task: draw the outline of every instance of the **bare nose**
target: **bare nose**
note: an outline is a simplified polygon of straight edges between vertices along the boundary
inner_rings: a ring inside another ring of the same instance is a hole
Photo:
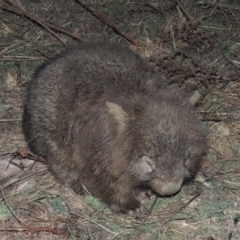
[[[183,181],[183,179],[178,179],[165,183],[163,182],[159,179],[153,179],[150,183],[151,186],[154,191],[158,194],[162,196],[167,196],[172,195],[178,192],[181,188]]]
[[[163,185],[161,192],[163,192],[164,195],[171,195],[179,191],[182,185],[182,181],[178,181],[180,182],[170,182]]]

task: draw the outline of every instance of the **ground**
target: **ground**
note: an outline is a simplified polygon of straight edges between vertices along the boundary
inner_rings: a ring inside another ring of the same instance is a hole
[[[239,0],[205,1],[176,0],[166,1],[112,1],[108,0],[94,1],[86,1],[20,0],[16,1],[2,0],[0,4],[0,162],[1,189],[0,196],[0,239],[173,239],[217,240],[222,239],[235,240],[240,239],[240,82],[240,12]],[[115,214],[98,200],[89,195],[83,196],[76,195],[72,190],[59,184],[48,171],[46,165],[41,162],[35,162],[36,158],[28,154],[21,128],[22,109],[26,86],[37,66],[57,53],[66,46],[77,42],[102,40],[109,39],[127,44],[149,61],[157,71],[162,72],[170,83],[184,88],[191,92],[197,91],[201,96],[196,105],[196,110],[209,131],[209,153],[202,166],[202,171],[192,184],[184,186],[176,196],[169,198],[143,198],[142,202],[151,210],[151,214],[143,219],[135,219],[130,216]]]

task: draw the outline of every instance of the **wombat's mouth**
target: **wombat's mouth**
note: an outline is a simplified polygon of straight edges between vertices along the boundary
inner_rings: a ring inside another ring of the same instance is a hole
[[[165,183],[161,181],[162,180],[156,178],[150,181],[150,186],[153,192],[158,195],[161,196],[170,196],[178,192],[181,188],[183,181],[183,179],[175,179],[169,182]]]

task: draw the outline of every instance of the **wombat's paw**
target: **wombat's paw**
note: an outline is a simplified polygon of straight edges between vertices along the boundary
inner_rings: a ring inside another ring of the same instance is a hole
[[[112,204],[111,209],[112,207],[113,212],[118,213],[128,213],[128,211],[135,211],[137,209],[141,207],[141,203],[135,199],[136,200],[134,200],[127,202],[123,203],[125,204],[118,203]]]
[[[138,192],[139,197],[144,197],[142,198],[147,197],[148,199],[152,199],[150,198],[155,195],[152,191],[153,190],[147,189],[145,189]]]
[[[113,212],[118,213],[124,213],[136,218],[142,218],[148,216],[149,214],[148,210],[138,201],[136,199],[135,201],[127,202],[129,203],[124,206],[122,206],[117,204],[113,204],[111,207]]]
[[[139,207],[134,210],[129,210],[128,209],[127,214],[135,218],[144,218],[150,215],[148,214],[150,213],[147,208],[143,205],[139,205],[141,206]]]

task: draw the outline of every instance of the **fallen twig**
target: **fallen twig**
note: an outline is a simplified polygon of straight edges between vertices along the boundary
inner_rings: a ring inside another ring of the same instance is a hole
[[[235,60],[231,60],[226,54],[224,54],[225,58],[230,62],[236,67],[240,68],[240,62]]]
[[[123,31],[111,18],[101,11],[95,6],[91,3],[86,4],[84,1],[80,0],[76,0],[76,2],[77,2],[85,8],[94,15],[100,20],[105,23],[109,26],[115,31],[123,37],[133,44],[137,47],[141,47],[141,45],[134,39]]]
[[[102,225],[89,218],[82,215],[81,216],[72,212],[68,212],[72,215],[77,216],[77,217],[88,221],[93,223],[101,228],[114,235],[114,237],[120,234],[115,232],[114,232]]]
[[[217,118],[204,118],[200,120],[203,121],[210,121],[219,122],[223,121],[223,119]]]
[[[18,218],[15,214],[14,212],[6,200],[2,189],[0,186],[0,191],[3,199],[6,205],[11,213],[20,224],[22,224],[21,220],[19,219]]]
[[[0,122],[15,122],[22,121],[22,119],[0,119]]]
[[[69,32],[62,27],[49,23],[43,20],[38,18],[31,14],[16,6],[12,6],[9,4],[8,4],[1,2],[0,5],[0,9],[11,12],[20,16],[22,16],[28,19],[33,22],[34,22],[48,30],[51,33],[56,37],[62,42],[63,42],[52,30],[62,33],[75,39],[81,42],[86,42],[86,40]]]
[[[43,171],[36,172],[24,177],[20,176],[24,173],[21,172],[15,176],[10,179],[6,182],[2,184],[2,189],[6,190],[9,186],[11,186],[16,183],[26,179],[28,179],[32,177],[37,175],[44,174],[48,173],[48,170],[41,170]],[[31,167],[30,165],[30,168],[25,171],[27,172]]]
[[[235,6],[229,5],[231,4],[227,4],[219,3],[216,1],[211,2],[206,0],[201,0],[197,2],[197,4],[202,6],[204,8],[209,8],[213,7],[215,8],[215,7],[228,9],[231,10],[240,10],[240,7],[236,5]]]
[[[169,222],[175,220],[174,218],[173,220],[173,216],[175,215],[183,209],[187,207],[191,202],[200,196],[201,192],[199,191],[197,191],[195,195],[184,204],[181,205],[179,209],[178,209],[173,213],[172,213],[170,217],[165,221],[164,222],[162,225],[164,225]]]
[[[50,232],[56,235],[69,235],[67,231],[65,230],[54,228],[44,227],[28,226],[21,227],[17,227],[13,226],[15,227],[5,227],[7,228],[0,227],[0,231],[5,231],[20,232],[24,231],[37,232]]]
[[[185,16],[189,21],[193,19],[190,15],[185,8],[185,7],[181,0],[177,0],[177,3],[179,7],[184,14]]]

